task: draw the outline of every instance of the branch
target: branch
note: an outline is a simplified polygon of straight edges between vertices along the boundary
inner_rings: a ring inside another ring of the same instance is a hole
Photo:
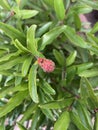
[[[71,91],[64,87],[62,87],[62,90],[67,92],[74,96],[78,99],[81,98],[79,97],[81,96],[77,95]]]
[[[4,24],[5,23],[13,16],[14,16],[15,12],[14,14],[14,11],[11,11],[9,16],[4,20]]]

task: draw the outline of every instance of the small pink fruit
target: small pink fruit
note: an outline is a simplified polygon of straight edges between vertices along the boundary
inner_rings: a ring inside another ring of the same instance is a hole
[[[55,63],[51,60],[44,58],[38,58],[37,60],[39,65],[44,71],[49,73],[54,71],[55,67]]]

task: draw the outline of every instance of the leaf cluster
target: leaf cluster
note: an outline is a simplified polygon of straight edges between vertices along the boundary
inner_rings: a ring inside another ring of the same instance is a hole
[[[93,9],[98,10],[98,2],[90,0],[14,0],[0,0],[0,19],[1,17],[0,24],[0,128],[3,130],[13,130],[16,124],[20,130],[27,130],[25,129],[34,130],[42,130],[44,126],[48,130],[52,129],[57,130],[98,130],[98,86],[98,43],[98,39],[97,35],[98,27],[98,22],[93,27],[86,29],[80,19],[79,15],[82,14],[90,13]],[[39,66],[37,62],[38,57],[50,59],[55,62],[55,70],[51,73],[47,73],[42,70]],[[95,121],[91,122],[93,118]]]

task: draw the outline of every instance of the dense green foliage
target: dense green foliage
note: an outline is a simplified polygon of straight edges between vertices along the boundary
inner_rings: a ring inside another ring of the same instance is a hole
[[[20,130],[41,130],[45,126],[47,130],[51,130],[52,127],[55,130],[98,130],[98,64],[98,37],[96,33],[98,30],[98,22],[91,28],[85,29],[84,26],[79,17],[79,15],[91,12],[94,9],[98,9],[98,2],[90,0],[23,0],[0,0],[0,129],[5,130],[13,130],[16,124],[17,124]],[[44,72],[38,64],[36,58],[38,57],[44,58],[53,60],[55,64],[55,69],[53,72],[49,73]],[[19,121],[17,120],[20,115],[23,115]],[[25,121],[27,121],[27,125],[24,126]],[[28,125],[31,121],[31,124],[28,129]],[[7,121],[8,119],[8,124],[4,125]]]

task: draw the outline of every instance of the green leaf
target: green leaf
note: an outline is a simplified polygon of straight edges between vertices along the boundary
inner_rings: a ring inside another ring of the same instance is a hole
[[[70,114],[72,122],[76,125],[79,130],[89,130],[83,123],[83,121],[82,123],[78,114],[72,111]]]
[[[32,120],[33,120],[31,126],[30,130],[35,130],[38,122],[39,121],[40,111],[41,110],[37,109],[34,114]]]
[[[37,39],[35,39],[35,33],[37,26],[38,25],[33,25],[28,29],[27,34],[27,47],[31,52],[33,55],[38,56],[39,56],[39,52],[37,50]]]
[[[17,17],[21,19],[28,19],[37,15],[38,13],[38,11],[36,10],[25,10],[27,9],[23,10],[19,10],[18,8],[15,8],[14,11],[15,12]]]
[[[45,81],[44,80],[40,86],[45,93],[49,95],[52,94],[50,95],[55,95],[57,93],[55,91],[48,82]]]
[[[12,86],[8,87],[5,87],[0,90],[0,98],[2,98],[6,96],[7,94],[11,92],[12,93],[19,91],[24,91],[28,89],[28,87],[26,83],[25,84],[21,84],[17,86],[13,87]]]
[[[23,56],[19,56],[14,59],[12,59],[1,64],[0,63],[0,68],[1,72],[3,67],[3,70],[11,69],[12,67],[18,64],[23,62],[27,56],[25,55]]]
[[[87,49],[79,48],[78,47],[78,51],[82,60],[84,63],[88,62],[89,58],[89,53]],[[78,56],[78,55],[77,54],[77,56]]]
[[[41,108],[42,111],[46,117],[53,121],[55,121],[55,118],[51,110],[47,109],[45,109]]]
[[[94,52],[92,53],[98,55],[98,45],[94,45],[94,43],[91,47],[91,48],[88,49],[92,52]]]
[[[88,85],[88,80],[87,82],[85,78],[81,78],[80,85],[80,91],[81,97],[84,102],[84,104],[86,104],[88,106],[90,107],[88,108],[95,109],[98,107],[98,98],[95,94],[93,90],[91,84],[90,86],[90,82]]]
[[[74,63],[75,59],[77,55],[77,52],[75,51],[71,53],[66,60],[66,66],[68,66]]]
[[[98,75],[97,77],[93,77],[89,79],[89,81],[94,88],[96,88],[96,87],[98,84]]]
[[[27,5],[28,1],[29,0],[23,0],[25,1],[20,0],[16,0],[18,5],[20,9],[24,9],[22,8]]]
[[[70,119],[69,112],[66,111],[62,113],[54,125],[54,130],[67,130],[70,122]]]
[[[65,59],[64,55],[60,53],[60,52],[54,49],[53,52],[54,55],[56,59],[61,66],[64,66],[65,64]]]
[[[26,130],[26,128],[22,125],[19,123],[17,123],[18,126],[20,130]]]
[[[0,70],[0,74],[4,76],[15,75],[11,73],[13,73],[13,71],[11,70]]]
[[[37,119],[39,119],[37,123],[36,129],[40,129],[38,128],[43,124],[46,119],[45,115],[42,113],[41,113],[39,118]],[[32,130],[31,128],[30,130]]]
[[[56,27],[45,34],[43,35],[42,39],[42,43],[40,49],[41,50],[42,50],[46,47],[44,46],[51,44],[55,38],[57,38],[63,31],[64,33],[71,42],[76,46],[78,46],[82,48],[90,48],[89,44],[83,40],[80,36],[79,37],[71,27],[67,26],[63,25],[65,26]]]
[[[77,14],[85,14],[89,13],[94,9],[86,4],[82,3],[80,4],[76,4],[70,8],[69,15],[70,18],[71,16],[75,11]],[[70,16],[70,14],[71,14],[71,15]]]
[[[60,27],[56,27],[51,30],[43,35],[42,38],[42,43],[40,49],[41,50],[42,50],[48,45],[52,43],[54,39],[55,39],[63,32],[66,27],[67,26],[58,26]]]
[[[71,52],[75,51],[75,50],[72,45],[68,44],[64,44],[64,46],[63,46],[65,50],[66,50],[71,53]]]
[[[16,76],[15,79],[15,86],[19,85],[22,81],[22,77],[18,76]]]
[[[14,109],[19,105],[21,104],[23,100],[27,97],[28,93],[27,89],[26,91],[22,91],[15,94],[9,101],[9,102],[2,107],[0,107],[0,118],[4,116],[8,113],[12,111]]]
[[[72,67],[68,67],[66,71],[67,75],[66,80],[68,81],[66,81],[68,85],[74,78],[76,73],[76,71],[77,71],[75,66],[70,66]]]
[[[5,117],[4,117],[0,119],[0,128],[1,130],[5,130]]]
[[[75,11],[74,14],[74,21],[76,30],[80,30],[81,28],[81,22],[79,17],[77,13]]]
[[[18,39],[20,42],[25,43],[25,37],[23,33],[18,30],[14,27],[10,25],[0,22],[0,29],[2,29],[6,34],[8,36],[12,39],[14,39],[12,40]]]
[[[92,130],[92,126],[93,126],[92,122],[89,111],[87,109],[85,105],[80,101],[81,102],[78,102],[76,106],[78,114],[81,120],[86,127],[90,130]]]
[[[23,116],[21,120],[20,121],[21,124],[25,123],[23,122],[27,120],[28,120],[29,117],[35,112],[37,108],[37,104],[33,104],[29,105],[25,112],[24,111]]]
[[[0,0],[0,4],[4,9],[9,10],[10,10],[10,7],[7,0],[2,0],[4,1]]]
[[[34,56],[30,56],[26,58],[23,64],[22,69],[22,75],[25,76],[26,76],[29,70],[33,57]]]
[[[0,45],[0,51],[6,50],[5,51],[9,52],[9,51],[11,47],[8,45],[2,44],[4,45]],[[13,47],[12,46],[12,48],[13,48]]]
[[[46,3],[52,7],[54,6],[54,0],[44,0]]]
[[[93,69],[85,70],[79,73],[79,76],[84,77],[93,77],[98,76],[98,69],[96,68]]]
[[[14,39],[16,40],[12,42],[15,46],[16,48],[22,52],[24,52],[28,53],[30,51],[20,43],[18,39]]]
[[[54,8],[57,16],[59,20],[63,20],[65,17],[65,10],[63,0],[54,0]]]
[[[32,65],[31,69],[30,70],[29,77],[28,75],[29,83],[29,92],[32,99],[35,103],[38,103],[39,102],[38,97],[37,91],[36,78],[38,65]]]
[[[87,37],[91,44],[92,42],[94,46],[95,45],[98,45],[97,42],[98,44],[98,39],[95,35],[94,37],[94,34],[90,33],[87,33]]]
[[[15,0],[18,6],[20,4],[20,0]]]
[[[98,112],[96,112],[96,114],[94,126],[94,130],[98,130]]]
[[[72,104],[73,98],[68,98],[70,99],[64,99],[53,101],[39,105],[39,107],[46,109],[58,109],[70,106],[71,102]]]
[[[93,1],[95,2],[88,0],[84,1],[86,0],[78,0],[81,2],[91,7],[92,7],[92,8],[97,10],[98,8],[98,1]]]
[[[66,11],[70,6],[71,1],[69,0],[65,0],[65,5]]]
[[[36,34],[38,37],[39,37],[47,31],[52,24],[52,22],[48,22],[45,24],[40,28],[38,30]]]
[[[87,87],[83,79],[84,78],[81,78],[80,83],[80,93],[81,99],[85,102],[83,103],[87,104],[87,98],[89,97],[89,93],[88,92]]]
[[[82,78],[82,80],[84,80],[85,85],[86,83],[87,88],[90,98],[92,98],[95,103],[97,106],[98,108],[98,99],[94,92],[92,87],[88,80],[86,78]]]
[[[92,33],[96,33],[98,30],[98,22],[96,22],[90,32]]]
[[[76,46],[78,47],[85,48],[90,48],[90,47],[87,42],[86,42],[79,36],[78,36],[72,28],[68,26],[66,26],[66,29],[65,27],[64,32],[66,36],[70,41],[72,43]]]
[[[91,66],[92,68],[94,64],[93,63],[93,62],[89,63],[85,63],[78,65],[76,65],[77,71],[77,72],[80,76],[82,72],[85,72],[85,70],[88,71],[87,69],[91,68]]]
[[[3,62],[8,60],[13,57],[17,57],[20,53],[18,50],[17,52],[11,53],[9,53],[5,55],[0,58],[0,62]]]

